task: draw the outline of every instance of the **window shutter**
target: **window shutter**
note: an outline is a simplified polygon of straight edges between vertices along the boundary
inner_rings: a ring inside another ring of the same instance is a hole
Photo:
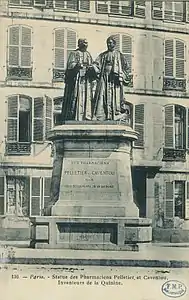
[[[185,219],[189,219],[189,182],[186,182],[186,190],[185,205]]]
[[[60,69],[64,69],[64,64],[65,60],[64,55],[64,46],[65,34],[65,30],[63,29],[56,29],[54,33],[55,39],[54,44],[55,42],[54,54],[55,58],[55,62],[54,64],[55,68]]]
[[[129,73],[132,73],[132,38],[130,36],[126,35],[122,35],[122,47],[121,52],[125,55],[127,63],[128,63],[129,69]]]
[[[124,15],[128,15],[129,17],[132,13],[132,0],[123,0],[121,1],[120,2],[121,10],[121,14]]]
[[[135,127],[134,125],[135,131],[137,131],[139,133],[138,140],[134,142],[135,147],[136,146],[143,147],[144,145],[144,104],[138,104],[140,105],[135,105]]]
[[[44,110],[43,105],[44,107],[43,98],[41,97],[37,97],[39,98],[34,98],[33,105],[33,140],[34,142],[43,141],[44,137]]]
[[[75,31],[71,30],[67,30],[67,53],[66,62],[69,56],[70,52],[76,49],[77,41],[77,36]]]
[[[78,0],[67,0],[67,4],[65,5],[67,5],[67,9],[73,10],[77,10],[77,4]]]
[[[79,10],[81,11],[90,12],[90,0],[80,0],[79,3]]]
[[[165,182],[165,189],[166,189],[165,193],[166,197],[165,202],[165,218],[173,218],[174,216],[174,201],[173,182]]]
[[[173,1],[165,1],[164,4],[164,18],[167,20],[174,20],[173,9]]]
[[[108,9],[108,1],[96,1],[96,9],[97,13],[101,13],[105,14],[109,12]]]
[[[176,41],[176,78],[182,78],[183,80],[184,76],[184,69],[185,59],[184,61],[185,55],[184,55],[185,53],[185,47],[184,42],[177,40]]]
[[[8,111],[7,128],[7,141],[10,142],[18,142],[18,137],[19,133],[18,126],[19,124],[18,120],[19,116],[18,111],[18,96],[12,96],[8,98]]]
[[[176,2],[175,0],[174,5],[174,20],[178,21],[182,21],[180,22],[184,21],[184,4],[181,0],[180,2],[178,1]]]
[[[9,52],[8,59],[8,65],[11,66],[18,66],[19,64],[19,26],[14,26],[9,28],[9,45],[8,50],[9,48],[8,54]]]
[[[45,177],[44,180],[44,208],[47,208],[50,203],[50,199],[51,201],[50,197],[51,183],[51,177]]]
[[[162,19],[163,17],[163,1],[153,1],[152,5],[153,18],[158,19]]]
[[[45,105],[46,103],[45,112],[45,138],[47,138],[47,134],[52,128],[52,100],[51,98],[46,96],[45,99],[46,97]]]
[[[170,105],[165,107],[165,139],[164,144],[166,148],[174,148],[174,106],[172,105]]]
[[[121,41],[120,34],[112,34],[112,37],[115,39],[116,43],[116,48],[115,46],[116,50],[121,51]]]
[[[110,1],[110,13],[115,14],[119,14],[119,2],[121,1],[112,0],[114,1]]]
[[[33,216],[37,216],[41,215],[41,178],[39,177],[32,177],[31,180],[31,196],[30,215]]]
[[[4,215],[5,214],[4,199],[4,191],[5,193],[4,188],[4,177],[0,177],[0,215]]]
[[[65,8],[65,1],[63,0],[54,0],[54,8],[58,8],[56,9],[61,8]]]
[[[145,16],[145,11],[146,7],[145,0],[135,0],[134,3],[134,14],[135,16],[144,18]]]
[[[185,2],[186,8],[186,22],[189,22],[189,2],[187,2],[189,1]]]
[[[165,76],[168,77],[172,77],[174,76],[173,69],[173,40],[165,40]]]
[[[31,3],[32,5],[31,0],[9,0],[9,4],[18,5],[31,5]]]
[[[34,0],[34,6],[45,6],[46,4],[46,0]]]
[[[31,65],[31,28],[25,27],[22,26],[21,29],[21,66],[24,67],[30,67]]]

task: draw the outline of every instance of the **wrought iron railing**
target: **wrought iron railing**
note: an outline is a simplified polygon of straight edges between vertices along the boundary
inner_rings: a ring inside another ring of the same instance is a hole
[[[163,161],[186,161],[186,149],[172,149],[164,148],[163,151]]]

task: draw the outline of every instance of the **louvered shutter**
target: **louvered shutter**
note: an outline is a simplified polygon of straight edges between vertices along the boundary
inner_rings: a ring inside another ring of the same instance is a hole
[[[43,98],[41,97],[37,97],[39,98],[34,98],[33,105],[33,141],[36,142],[43,141],[44,137],[44,107]]]
[[[24,67],[30,67],[31,65],[31,28],[26,27],[22,26],[21,29],[21,66]]]
[[[116,43],[115,49],[119,51],[121,51],[121,35],[119,34],[112,34],[111,36],[115,39]]]
[[[159,207],[160,205],[159,200],[159,195],[160,197],[159,192],[160,187],[159,182],[154,182],[154,205],[155,215],[155,219],[159,219]]]
[[[156,19],[162,19],[163,17],[163,1],[153,1],[152,6],[153,18]]]
[[[80,0],[79,3],[79,10],[81,11],[90,12],[90,0]]]
[[[77,6],[78,0],[67,0],[66,6],[67,4],[67,9],[74,10],[74,11],[77,10]]]
[[[110,13],[113,14],[119,14],[119,2],[121,1],[112,0],[114,1],[110,1]]]
[[[44,180],[44,208],[47,208],[50,203],[50,199],[51,200],[50,198],[51,184],[51,178],[49,177],[45,177]]]
[[[32,177],[31,180],[31,198],[30,211],[30,215],[33,216],[40,216],[41,214],[41,178],[39,177]]]
[[[96,1],[96,9],[97,13],[103,13],[104,14],[109,12],[108,5],[108,1]]]
[[[132,73],[132,39],[131,37],[126,35],[122,35],[122,47],[121,51],[124,55],[126,58],[127,64],[128,62],[129,69],[129,73]]]
[[[165,1],[164,4],[164,18],[167,20],[174,20],[173,5],[173,1]]]
[[[166,148],[174,148],[174,115],[174,106],[172,105],[170,105],[165,107],[165,129],[164,144]]]
[[[19,122],[18,117],[19,119],[18,106],[18,96],[12,96],[8,98],[8,111],[7,128],[7,141],[10,142],[18,142],[19,130],[18,131]]]
[[[185,219],[189,219],[189,183],[187,180],[186,185],[186,192],[185,195],[186,193],[185,202]]]
[[[177,78],[181,78],[183,79],[185,74],[184,74],[185,54],[184,56],[185,52],[185,47],[184,42],[177,40],[176,41],[176,75],[175,73],[176,77]]]
[[[71,30],[67,30],[67,55],[66,62],[69,56],[70,52],[76,49],[77,41],[77,36],[75,31]]]
[[[134,127],[135,131],[139,133],[138,140],[134,142],[135,147],[136,146],[143,147],[144,145],[144,104],[138,104],[140,105],[135,105],[135,118]]]
[[[19,66],[19,26],[14,26],[9,28],[9,44],[8,48],[9,50],[8,61],[8,65],[11,66]]]
[[[47,137],[48,132],[52,129],[52,100],[51,98],[46,96],[45,99],[45,135],[46,139]]]
[[[132,0],[124,0],[120,1],[121,14],[123,15],[127,15],[130,16],[132,12]]]
[[[135,0],[134,3],[134,14],[135,16],[144,18],[145,16],[145,11],[146,7],[145,0]]]
[[[175,1],[174,4],[174,20],[177,21],[183,21],[184,19],[184,2],[180,1]]]
[[[0,177],[0,215],[4,215],[5,214],[4,199],[4,177]]]
[[[173,40],[165,40],[165,77],[173,77],[174,75],[173,58],[174,60],[173,55],[174,51],[173,49],[174,45]]]
[[[58,69],[64,69],[64,64],[65,60],[64,55],[64,46],[65,34],[65,30],[63,29],[56,29],[54,33],[54,37],[55,41],[54,40],[55,45],[54,50],[54,56],[55,58],[54,67]]]
[[[189,3],[188,0],[185,4],[186,6],[186,10],[185,8],[186,12],[185,10],[186,16],[186,22],[189,22]]]
[[[45,6],[46,4],[46,0],[34,0],[34,5],[37,6]]]
[[[174,192],[173,188],[174,190],[173,182],[165,182],[165,197],[166,195],[165,204],[165,218],[173,218],[174,216]]]

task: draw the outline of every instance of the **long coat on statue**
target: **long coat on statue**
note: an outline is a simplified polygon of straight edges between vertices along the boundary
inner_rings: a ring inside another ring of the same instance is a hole
[[[92,63],[92,57],[88,51],[83,52],[78,49],[71,52],[68,59],[67,66],[65,74],[65,87],[63,100],[62,113],[62,118],[63,122],[67,120],[77,120],[79,121],[84,120],[91,119],[91,113],[92,91],[92,83],[90,71],[89,72],[88,68]],[[80,64],[83,65],[83,69],[79,67]]]
[[[120,113],[122,101],[124,100],[123,93],[123,85],[127,84],[128,76],[128,71],[129,67],[126,60],[124,55],[119,51],[115,50],[111,51],[107,50],[99,55],[95,61],[94,65],[94,69],[97,75],[97,82],[96,89],[94,97],[93,118],[99,120],[114,120],[116,115]]]

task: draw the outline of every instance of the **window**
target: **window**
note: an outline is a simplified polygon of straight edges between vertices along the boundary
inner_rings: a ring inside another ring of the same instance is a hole
[[[138,137],[138,140],[134,142],[134,146],[137,147],[144,147],[144,104],[137,104],[139,105],[135,105],[134,120],[134,130],[139,133]]]
[[[185,2],[179,1],[153,1],[152,4],[152,15],[154,19],[161,19],[181,22],[184,21],[185,11]]]
[[[8,34],[8,60],[7,75],[8,79],[15,79],[13,80],[20,79],[26,79],[24,80],[32,79],[32,71],[31,52],[32,48],[31,37],[31,28],[29,27],[19,25],[17,26],[13,26],[9,27]]]
[[[167,105],[165,108],[165,120],[164,141],[164,151],[163,160],[177,161],[184,160],[185,162],[185,151],[187,144],[187,130],[188,132],[186,125],[188,122],[188,117],[186,113],[187,112],[185,108],[181,106],[177,105]]]
[[[189,219],[189,211],[188,207],[189,203],[189,182],[183,181],[174,181],[172,182],[165,182],[165,219],[171,219],[175,217],[178,217],[182,219]]]
[[[97,13],[108,14],[118,15],[129,16],[145,17],[145,1],[143,0],[135,0],[137,1],[130,0],[126,0],[118,1],[114,0],[112,1],[96,1],[96,7]]]
[[[170,39],[171,40],[165,40],[164,47],[164,90],[178,90],[183,91],[186,89],[185,68],[185,45],[183,41]]]
[[[46,6],[46,2],[48,1],[45,0],[34,0],[34,6],[41,6],[39,7],[43,6]]]
[[[42,215],[44,209],[49,205],[50,201],[50,195],[51,177],[31,177],[33,178],[28,177],[16,176],[18,177],[12,176],[5,177],[0,177],[0,215],[7,215],[24,217],[37,216]]]
[[[84,11],[89,12],[90,10],[90,1],[92,0],[54,0],[53,2],[54,8],[58,10],[62,10],[77,11]]]
[[[54,61],[53,76],[53,80],[57,81],[61,81],[64,79],[64,75],[66,67],[68,57],[71,51],[75,50],[77,45],[77,36],[76,32],[70,29],[62,28],[58,28],[54,30]]]
[[[33,1],[31,0],[9,0],[9,5],[20,5],[27,6],[31,6]]]
[[[32,177],[31,180],[31,192],[30,211],[30,216],[41,216],[43,213],[43,209],[47,207],[50,203],[50,196],[51,178],[49,177],[42,178],[40,177]]]
[[[7,133],[6,148],[6,154],[13,155],[26,155],[30,154],[31,150],[31,142],[43,142],[46,138],[47,133],[52,127],[52,102],[51,98],[47,97],[40,97],[32,99],[29,97],[22,95],[9,96],[8,101]]]

